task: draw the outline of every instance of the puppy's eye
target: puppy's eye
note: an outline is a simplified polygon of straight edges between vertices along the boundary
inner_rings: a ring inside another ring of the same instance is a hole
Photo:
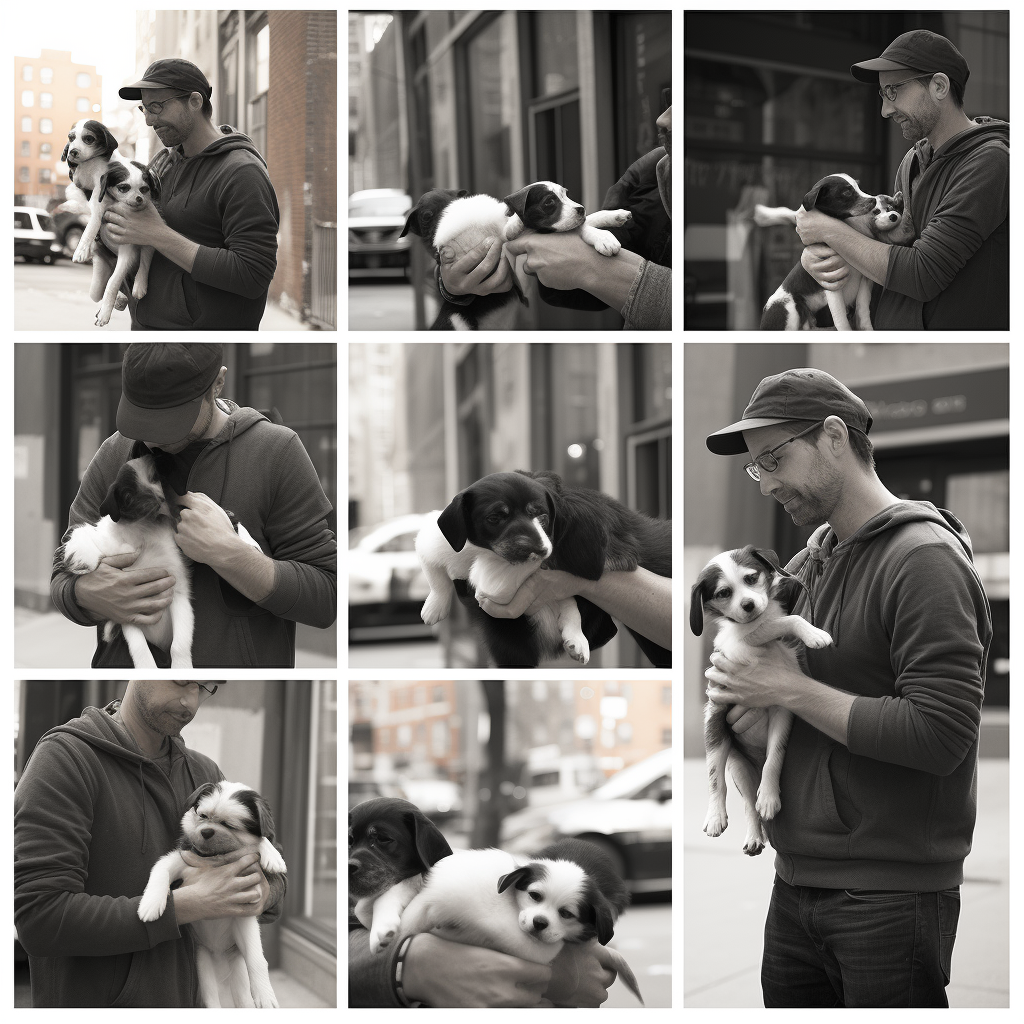
[[[570,911],[564,908],[559,908],[559,916],[563,919],[567,920],[575,918],[575,915]]]
[[[729,598],[732,594],[731,588],[723,588],[716,591],[712,598],[715,600],[724,600]]]
[[[753,585],[757,583],[760,578],[760,573],[751,573],[744,577],[744,582],[748,585]]]
[[[529,897],[536,903],[542,902],[542,897],[539,893],[532,891],[528,891]]]
[[[384,846],[388,846],[392,845],[396,842],[392,837],[385,835],[378,835],[377,840],[380,845]]]

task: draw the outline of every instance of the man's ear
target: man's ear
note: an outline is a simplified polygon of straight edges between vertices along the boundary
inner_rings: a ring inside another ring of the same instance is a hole
[[[849,429],[843,420],[834,414],[824,420],[823,429],[829,440],[829,445],[833,452],[838,453],[847,445],[849,434]]]

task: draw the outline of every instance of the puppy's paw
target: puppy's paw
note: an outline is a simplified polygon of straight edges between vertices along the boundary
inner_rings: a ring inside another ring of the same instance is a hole
[[[138,915],[141,921],[146,922],[154,921],[161,917],[165,909],[169,892],[166,887],[158,888],[147,886],[141,899],[138,910]]]
[[[77,263],[86,263],[90,261],[92,254],[92,248],[91,243],[86,243],[84,239],[80,241],[72,258],[72,262]]]
[[[190,652],[176,655],[172,652],[171,665],[171,669],[193,669],[192,659]]]
[[[114,303],[114,309],[121,311],[126,308],[128,301],[127,296],[120,292],[119,291]],[[134,288],[133,293],[134,295]]]
[[[106,326],[110,319],[111,309],[106,307],[102,307],[96,312],[95,322],[95,326],[100,327]]]
[[[772,820],[781,808],[781,798],[777,789],[773,789],[762,783],[758,790],[755,806],[758,813],[764,820]]]
[[[825,631],[816,627],[808,625],[807,629],[803,634],[801,638],[807,647],[818,649],[830,646],[833,642],[831,635]]]
[[[585,665],[589,662],[590,654],[589,644],[584,634],[580,633],[566,636],[563,636],[563,645],[565,650],[573,659],[582,664]]]
[[[142,282],[137,275],[132,291],[132,296],[137,300],[144,298],[148,290],[148,282]],[[127,303],[127,299],[125,299],[125,303]]]
[[[279,1008],[279,1004],[273,991],[269,984],[262,985],[252,982],[250,990],[255,1008]]]
[[[620,251],[621,247],[620,243],[614,236],[604,231],[594,244],[594,248],[601,254],[605,256],[614,256]]]
[[[428,625],[432,625],[448,617],[450,611],[451,597],[442,595],[432,590],[421,609],[421,620]]]
[[[705,820],[703,828],[704,832],[710,837],[718,837],[725,831],[728,821],[728,817],[727,812],[723,809],[709,808]]]
[[[391,917],[386,917],[380,922],[375,921],[370,934],[370,951],[374,955],[389,947],[397,935],[401,920],[397,914]]]
[[[608,219],[610,223],[616,226],[621,226],[632,220],[632,215],[630,211],[621,209],[614,211],[606,211],[609,215]]]

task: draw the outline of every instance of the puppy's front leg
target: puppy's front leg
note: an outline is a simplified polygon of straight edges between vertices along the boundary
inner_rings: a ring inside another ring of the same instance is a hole
[[[422,566],[430,588],[430,592],[421,609],[421,620],[428,625],[432,625],[448,617],[455,590],[452,582],[443,568],[422,562]]]
[[[76,263],[86,263],[92,255],[92,248],[101,226],[102,218],[101,196],[98,188],[94,188],[89,201],[90,213],[89,220],[71,260]]]
[[[161,917],[165,910],[172,882],[182,876],[184,863],[178,851],[173,851],[157,861],[154,865],[139,904],[138,915],[141,921],[146,922],[154,921]]]
[[[369,941],[371,954],[376,954],[390,945],[398,932],[404,910],[423,886],[423,874],[418,874],[397,883],[379,897],[373,904]]]
[[[599,210],[587,216],[585,223],[589,226],[597,229],[622,226],[632,219],[632,215],[629,210],[620,209],[616,210]]]
[[[95,325],[102,327],[108,323],[120,288],[130,268],[132,257],[131,246],[123,245],[119,247],[116,265],[106,285],[101,306],[96,316]]]
[[[760,784],[757,791],[756,809],[763,819],[771,821],[781,808],[780,781],[781,772],[792,724],[792,714],[781,706],[771,706],[769,710],[767,754]]]
[[[605,256],[614,256],[620,251],[621,245],[616,237],[608,231],[594,227],[586,222],[580,229],[583,240],[601,254]]]
[[[263,951],[257,922],[254,917],[237,919],[234,931],[237,946],[248,972],[251,996],[256,1008],[278,1008],[278,1003],[269,979],[269,968]]]
[[[578,605],[575,598],[567,598],[556,603],[557,622],[562,637],[565,650],[577,661],[584,665],[588,663],[590,655],[589,643],[582,628],[582,623]]]
[[[155,250],[152,246],[141,246],[140,261],[133,288],[132,295],[137,300],[144,298],[148,290],[148,277]]]
[[[194,613],[188,592],[190,588],[175,586],[169,611],[172,625],[172,639],[170,649],[171,669],[185,668],[189,669],[193,668],[191,653],[194,630]]]

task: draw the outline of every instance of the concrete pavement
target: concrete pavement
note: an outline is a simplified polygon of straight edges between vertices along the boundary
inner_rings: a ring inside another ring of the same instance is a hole
[[[711,840],[701,831],[708,801],[704,760],[688,759],[684,763],[683,831],[675,840],[684,842],[684,1007],[763,1007],[759,978],[763,941],[763,927],[774,876],[774,855],[770,848],[754,859],[742,855],[742,809],[730,791],[730,826],[721,838]],[[947,995],[952,1008],[1009,1007],[1009,760],[983,758],[979,764],[978,815],[973,847],[965,865],[965,883],[961,888],[962,905]]]
[[[14,633],[14,668],[68,668],[79,669],[89,667],[95,648],[95,631],[72,622],[56,611],[40,613],[16,607]],[[334,668],[337,663],[335,656],[329,657],[318,652],[296,648],[296,668]]]

